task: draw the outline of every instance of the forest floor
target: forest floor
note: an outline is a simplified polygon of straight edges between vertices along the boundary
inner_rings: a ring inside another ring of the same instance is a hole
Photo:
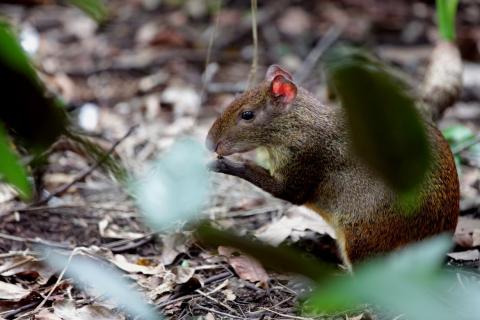
[[[203,142],[213,120],[236,94],[245,88],[252,60],[251,24],[249,1],[224,1],[220,12],[215,15],[215,1],[177,1],[118,0],[107,2],[111,18],[101,27],[75,8],[46,5],[30,7],[2,5],[0,11],[19,31],[49,89],[62,97],[71,108],[71,116],[89,136],[107,145],[115,143],[133,127],[138,126],[114,149],[132,173],[140,174],[179,137],[192,136]],[[173,319],[289,319],[314,319],[299,316],[297,302],[305,288],[294,276],[267,271],[246,255],[232,256],[228,248],[203,248],[186,228],[167,234],[152,233],[126,191],[103,172],[96,170],[77,182],[77,177],[92,165],[82,156],[70,151],[52,153],[44,178],[44,192],[53,192],[75,180],[73,186],[41,206],[22,206],[8,187],[0,185],[0,280],[16,286],[0,289],[0,317],[14,320],[36,313],[36,319],[75,319],[93,317],[100,319],[123,319],[128,318],[103,299],[93,299],[66,278],[57,283],[59,272],[41,263],[37,250],[38,244],[68,250],[80,247],[124,271],[164,315]],[[432,6],[421,1],[271,1],[262,3],[258,10],[259,62],[257,80],[261,79],[268,65],[277,63],[292,71],[305,87],[325,99],[325,83],[320,66],[308,68],[307,56],[319,47],[326,34],[339,41],[344,40],[367,46],[380,57],[420,81],[436,36]],[[275,244],[287,243],[320,257],[335,261],[336,254],[332,231],[320,218],[307,210],[276,199],[247,183],[235,178],[214,174],[211,197],[201,215],[223,228],[234,227],[239,233],[252,235]],[[439,123],[441,129],[457,126],[458,135],[472,132],[477,140],[480,126],[480,40],[480,5],[466,0],[460,7],[458,35],[460,48],[465,59],[464,90],[461,98]],[[455,239],[455,253],[448,256],[448,263],[464,266],[478,276],[480,236],[480,148],[468,146],[457,150],[461,188],[461,216]],[[380,318],[366,307],[343,314],[318,316],[317,319],[361,319]],[[206,85],[202,80],[212,31],[216,33],[212,47]],[[40,305],[53,287],[52,295]]]

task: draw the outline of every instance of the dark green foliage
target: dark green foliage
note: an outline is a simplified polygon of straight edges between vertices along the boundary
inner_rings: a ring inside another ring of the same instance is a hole
[[[33,157],[29,164],[34,167],[38,164],[46,164],[44,151],[50,147],[62,134],[77,145],[76,149],[81,150],[83,155],[95,162],[103,169],[112,174],[118,179],[124,181],[126,173],[120,162],[98,145],[78,134],[73,133],[68,118],[66,111],[61,102],[54,97],[48,95],[29,60],[19,44],[10,27],[0,20],[0,86],[2,90],[2,106],[0,110],[0,125],[6,129],[13,140],[16,147]],[[26,176],[26,171],[16,160],[15,154],[8,142],[7,133],[0,130],[0,173],[2,178],[16,187],[23,198],[29,198],[31,194],[31,189]]]
[[[27,172],[24,167],[19,161],[18,157],[13,151],[11,147],[10,142],[7,137],[8,137],[2,125],[0,123],[0,178],[5,180],[16,188],[22,198],[27,199],[31,197],[32,193],[32,188],[31,184],[28,180]]]
[[[101,0],[68,0],[71,4],[77,7],[83,11],[90,16],[90,17],[98,22],[102,22],[105,18],[107,14],[107,9]]]
[[[331,50],[327,56],[325,62],[328,80],[346,113],[354,150],[364,162],[377,172],[395,190],[401,194],[407,194],[422,183],[430,164],[431,156],[428,142],[423,122],[415,106],[415,101],[406,91],[406,86],[401,84],[398,78],[393,77],[380,62],[359,49],[348,47],[338,47]]]
[[[2,88],[2,106],[0,110],[0,119],[12,134],[25,146],[34,152],[38,152],[50,146],[65,129],[67,122],[66,113],[55,99],[46,96],[45,91],[27,57],[18,43],[11,29],[4,23],[0,23],[0,75],[0,88]]]

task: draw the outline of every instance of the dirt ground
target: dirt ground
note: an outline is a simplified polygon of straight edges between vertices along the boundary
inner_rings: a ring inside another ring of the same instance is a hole
[[[199,1],[112,0],[107,2],[111,18],[100,27],[76,8],[56,5],[17,6],[0,4],[0,13],[17,27],[24,45],[29,47],[36,66],[50,90],[60,95],[69,106],[72,119],[91,137],[109,145],[119,140],[131,127],[139,126],[115,148],[131,172],[141,173],[179,137],[192,136],[202,142],[216,115],[246,86],[253,54],[249,1],[224,0],[218,12],[218,1]],[[152,233],[126,191],[102,171],[96,170],[44,205],[24,207],[7,186],[0,185],[0,280],[23,288],[22,294],[0,296],[0,316],[6,319],[19,319],[26,315],[38,319],[72,319],[91,316],[102,319],[129,319],[126,315],[104,300],[75,287],[69,279],[59,279],[59,273],[42,264],[36,247],[41,244],[67,250],[81,247],[122,270],[167,318],[178,319],[312,319],[299,316],[297,302],[308,287],[294,276],[265,271],[248,257],[232,258],[226,248],[204,248],[193,238],[188,226],[168,234]],[[320,64],[306,69],[308,57],[328,34],[335,41],[348,41],[368,47],[383,59],[420,81],[433,43],[437,40],[433,4],[429,1],[261,1],[258,12],[259,58],[258,80],[262,78],[267,66],[274,63],[285,66],[310,90],[325,99],[325,83]],[[338,262],[332,232],[326,224],[307,211],[276,199],[247,183],[235,178],[214,174],[212,178],[212,195],[201,214],[223,228],[230,228],[275,243],[288,243],[331,262]],[[480,2],[462,1],[459,12],[458,41],[465,63],[462,98],[445,115],[438,125],[442,129],[461,124],[478,136],[480,119]],[[478,277],[480,220],[480,153],[478,148],[457,149],[461,187],[461,216],[456,236],[455,253],[448,257],[448,263],[463,266]],[[72,181],[93,163],[70,150],[51,154],[44,180],[44,193],[51,193]],[[318,319],[382,319],[367,307],[340,314],[314,317]],[[40,305],[52,287],[53,293]],[[201,81],[206,69],[207,82]]]

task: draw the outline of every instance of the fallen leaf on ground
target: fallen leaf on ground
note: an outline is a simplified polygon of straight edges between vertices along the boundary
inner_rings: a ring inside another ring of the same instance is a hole
[[[29,274],[30,278],[35,278],[35,282],[42,285],[46,284],[50,278],[54,275],[56,271],[44,264],[38,261],[33,260],[26,263],[23,263],[20,265],[11,269],[10,268],[28,258],[28,256],[15,257],[6,261],[2,266],[3,269],[9,269],[0,275],[7,277],[13,276],[17,276]]]
[[[162,237],[163,247],[161,255],[160,260],[164,265],[168,265],[172,263],[179,254],[187,251],[187,246],[185,245],[187,238],[185,234],[179,233],[174,234],[169,234]]]
[[[54,314],[60,317],[64,320],[76,320],[80,319],[97,320],[112,320],[125,319],[125,317],[119,314],[104,306],[96,304],[84,306],[80,308],[76,308],[74,301],[65,301],[67,300],[53,303]]]
[[[176,283],[178,284],[182,284],[188,282],[193,276],[195,272],[194,268],[189,267],[175,266],[172,271],[176,276]]]
[[[310,230],[322,234],[327,234],[336,239],[335,234],[332,228],[315,212],[305,207],[291,207],[282,218],[257,230],[255,234],[257,238],[272,245],[277,246],[290,236],[294,242],[298,241],[305,234],[305,230]]]
[[[233,248],[218,246],[218,253],[228,258],[228,263],[229,263],[241,279],[247,280],[254,283],[259,282],[262,286],[266,287],[269,279],[269,277],[267,273],[263,267],[257,260],[250,256],[244,254]]]
[[[476,250],[471,250],[459,252],[454,252],[446,254],[451,258],[457,261],[478,261],[480,258],[480,254],[479,250],[475,249]]]
[[[7,300],[20,300],[25,297],[31,292],[27,290],[18,285],[8,283],[0,281],[0,299]]]
[[[142,265],[135,263],[129,262],[125,256],[118,254],[116,254],[110,261],[118,267],[123,270],[130,273],[142,273],[146,275],[162,275],[166,273],[164,266],[160,264],[158,265],[148,266]]]
[[[63,319],[59,316],[51,312],[47,309],[43,309],[35,316],[35,320],[61,320]]]

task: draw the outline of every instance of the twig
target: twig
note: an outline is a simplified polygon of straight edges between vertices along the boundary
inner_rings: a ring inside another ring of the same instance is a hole
[[[248,79],[248,86],[249,88],[253,86],[256,76],[258,65],[258,34],[257,11],[257,0],[251,0],[251,13],[252,29],[253,51],[252,61],[250,73]]]
[[[216,34],[218,29],[220,18],[220,12],[222,5],[222,0],[217,0],[217,10],[215,22],[212,33],[209,40],[205,62],[205,69],[203,77],[203,83],[201,91],[200,96],[201,101],[203,102],[205,98],[205,91],[213,76],[214,72],[208,72],[211,58],[212,50]]]
[[[48,241],[41,239],[37,239],[27,238],[0,233],[0,238],[1,238],[13,241],[20,242],[32,243],[39,244],[51,247],[65,249],[72,249],[72,247],[68,245],[61,244]]]
[[[28,250],[23,250],[25,251],[13,251],[6,253],[4,253],[0,254],[0,259],[2,259],[14,257],[23,256],[36,255],[40,255],[40,253]]]
[[[11,319],[20,313],[30,309],[37,305],[40,302],[38,301],[34,301],[30,303],[29,303],[18,308],[14,310],[8,311],[4,313],[2,311],[1,315],[1,319]],[[25,317],[23,315],[15,319],[17,319],[17,320]],[[25,315],[31,315],[31,313],[29,312]]]
[[[149,233],[144,235],[140,237],[133,239],[125,239],[108,243],[104,245],[103,246],[109,249],[114,253],[118,253],[133,249],[143,245],[151,241],[156,233],[158,232],[151,232]]]
[[[294,78],[298,83],[302,83],[309,75],[315,66],[319,59],[323,54],[338,38],[342,32],[342,27],[334,26],[329,28],[325,34],[317,43],[307,56],[303,63],[295,75]]]
[[[241,317],[230,314],[213,309],[209,308],[199,305],[195,305],[194,308],[202,309],[203,310],[221,315],[225,317],[227,317],[227,319],[243,319],[245,318]]]
[[[305,317],[290,315],[281,313],[265,307],[260,307],[260,309],[262,309],[266,311],[270,312],[283,317],[286,319],[290,319],[305,320],[312,320],[314,319],[309,317]]]
[[[198,289],[196,289],[195,292],[199,293],[199,294],[208,299],[214,302],[219,305],[220,305],[228,310],[237,314],[237,311],[231,307],[224,303],[212,297],[208,294]]]
[[[233,273],[229,271],[227,271],[210,277],[205,280],[204,283],[205,286],[211,283],[212,283],[229,278],[233,276]]]
[[[74,256],[79,250],[79,248],[75,248],[70,254],[68,258],[67,262],[64,268],[59,275],[56,282],[55,283],[42,301],[33,311],[33,313],[37,312],[48,300],[52,294],[56,289],[59,285],[62,280],[64,275],[71,263],[72,259]]]
[[[126,134],[116,141],[100,160],[99,160],[80,174],[69,183],[65,184],[54,192],[50,194],[46,197],[38,201],[30,206],[37,206],[45,204],[54,197],[60,196],[70,189],[74,185],[80,181],[84,180],[88,176],[95,170],[104,162],[108,159],[108,158],[114,151],[118,145],[131,135],[138,126],[139,125],[134,125],[128,130]]]
[[[165,301],[155,306],[155,310],[157,310],[165,307],[171,304],[182,301],[194,298],[196,296],[192,294],[191,295],[187,295],[177,298],[171,300]]]

